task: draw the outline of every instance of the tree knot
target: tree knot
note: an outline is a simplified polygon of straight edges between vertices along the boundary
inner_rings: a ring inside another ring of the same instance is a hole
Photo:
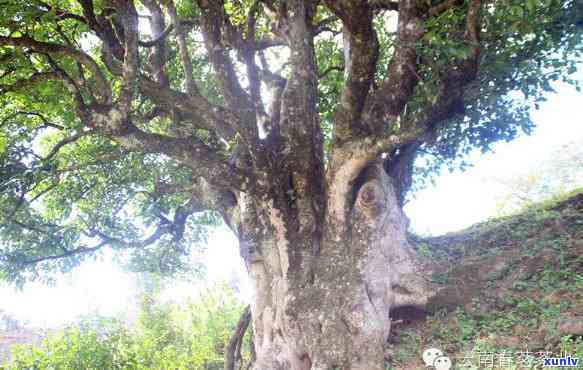
[[[386,198],[382,188],[374,180],[363,185],[360,191],[357,202],[358,207],[369,217],[377,217],[385,208],[385,204]]]

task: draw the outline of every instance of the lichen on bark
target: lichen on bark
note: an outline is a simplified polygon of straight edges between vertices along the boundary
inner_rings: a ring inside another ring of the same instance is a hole
[[[356,195],[350,214],[342,228],[335,226],[334,230],[347,230],[340,240],[326,231],[331,220],[320,219],[324,229],[320,240],[312,239],[311,243],[320,245],[317,252],[308,260],[293,259],[294,231],[285,229],[290,223],[283,214],[266,205],[268,218],[262,221],[270,223],[273,232],[258,241],[262,257],[249,264],[256,295],[255,302],[252,306],[254,335],[258,357],[255,369],[384,369],[384,347],[391,327],[390,310],[401,305],[423,305],[435,290],[423,279],[419,261],[406,240],[406,218],[401,209],[392,181],[385,171],[381,161],[375,161],[363,170],[358,181],[354,181]]]

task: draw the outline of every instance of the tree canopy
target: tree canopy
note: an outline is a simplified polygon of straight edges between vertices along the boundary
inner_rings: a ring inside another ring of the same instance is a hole
[[[575,83],[570,77],[581,60],[582,1],[578,0],[367,0],[289,0],[131,0],[1,0],[0,7],[0,278],[16,282],[47,277],[54,271],[66,271],[107,247],[123,252],[134,268],[170,273],[190,269],[189,251],[204,239],[206,226],[225,221],[236,230],[241,214],[234,209],[238,193],[293,183],[283,202],[292,202],[299,215],[323,185],[316,177],[341,173],[336,164],[359,158],[368,161],[384,155],[387,170],[398,182],[401,203],[415,176],[425,177],[441,165],[463,165],[463,155],[474,148],[489,150],[494,142],[510,139],[533,128],[529,115],[530,104],[539,105],[555,79]],[[293,179],[276,176],[270,170],[281,165],[290,169]]]

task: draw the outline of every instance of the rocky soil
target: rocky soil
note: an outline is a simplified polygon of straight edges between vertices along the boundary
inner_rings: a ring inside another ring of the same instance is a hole
[[[540,358],[549,353],[559,356],[564,352],[578,358],[583,369],[583,192],[565,200],[532,208],[519,215],[486,222],[457,233],[427,239],[411,236],[412,241],[420,254],[434,261],[433,281],[439,288],[439,293],[425,310],[409,307],[393,312],[394,329],[387,348],[387,369],[425,369],[421,355],[424,349],[436,347],[453,360],[453,369],[529,369],[540,368]]]

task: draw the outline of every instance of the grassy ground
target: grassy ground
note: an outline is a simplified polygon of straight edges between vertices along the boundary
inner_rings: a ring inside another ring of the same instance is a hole
[[[436,347],[453,360],[453,369],[530,369],[541,368],[541,362],[535,359],[551,352],[555,357],[565,353],[580,359],[578,368],[583,368],[583,191],[565,199],[557,199],[534,206],[520,214],[479,224],[461,232],[433,238],[412,238],[419,253],[435,261],[433,280],[440,288],[438,296],[431,302],[426,313],[410,308],[405,308],[393,313],[395,322],[387,351],[388,369],[425,369],[421,356],[424,349]]]

